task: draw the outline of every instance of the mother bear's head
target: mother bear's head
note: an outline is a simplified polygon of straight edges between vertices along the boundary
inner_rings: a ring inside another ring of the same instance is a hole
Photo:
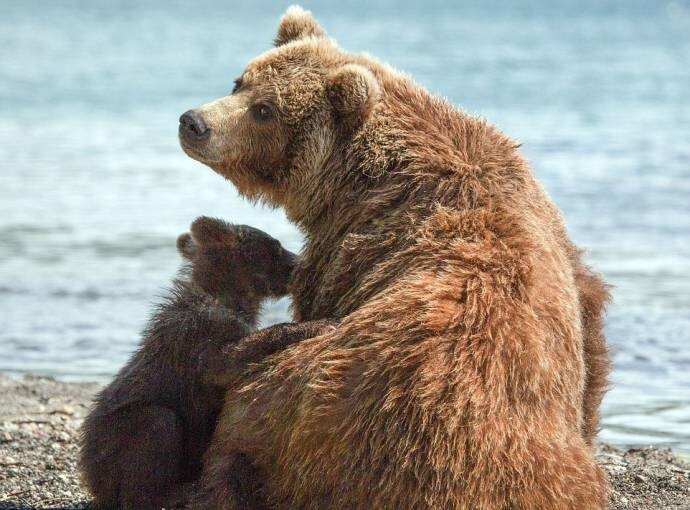
[[[184,113],[180,118],[179,137],[182,148],[191,157],[207,165],[232,182],[244,196],[285,208],[291,219],[299,221],[310,207],[308,197],[323,193],[317,188],[330,178],[335,186],[329,186],[329,193],[337,193],[337,177],[327,172],[341,173],[351,140],[364,125],[380,98],[380,64],[365,56],[348,55],[328,38],[309,12],[292,6],[281,19],[273,48],[251,61],[236,81],[231,94]]]

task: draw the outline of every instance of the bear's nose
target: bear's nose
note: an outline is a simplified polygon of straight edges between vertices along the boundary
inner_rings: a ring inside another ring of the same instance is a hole
[[[206,138],[209,136],[210,130],[206,125],[201,114],[194,110],[189,110],[181,115],[179,122],[179,131],[181,135],[188,139],[195,140],[201,140]]]

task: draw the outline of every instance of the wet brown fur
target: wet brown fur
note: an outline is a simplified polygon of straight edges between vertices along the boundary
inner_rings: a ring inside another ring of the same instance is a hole
[[[415,84],[410,78],[365,55],[351,55],[339,49],[307,13],[294,7],[281,19],[277,47],[249,63],[236,94],[200,108],[212,130],[210,141],[198,145],[182,140],[186,151],[232,181],[244,195],[282,207],[305,234],[305,245],[293,279],[294,318],[302,321],[333,317],[343,319],[337,329],[293,345],[258,364],[231,389],[205,463],[206,507],[236,509],[261,505],[233,495],[239,483],[233,476],[239,458],[249,459],[262,476],[261,503],[277,509],[601,509],[606,505],[606,481],[590,450],[608,366],[601,316],[608,294],[600,278],[582,264],[578,250],[569,239],[560,213],[535,179],[527,162],[516,152],[517,144],[484,120],[470,116]],[[256,103],[270,103],[275,115],[259,123],[251,114]]]
[[[98,395],[94,407],[83,424],[80,466],[84,480],[99,508],[139,509],[168,507],[184,498],[185,483],[194,481],[200,473],[202,456],[210,441],[223,400],[224,391],[210,377],[210,368],[229,346],[234,346],[255,327],[261,303],[265,298],[286,295],[290,273],[294,266],[294,255],[283,249],[275,239],[251,227],[229,225],[219,220],[201,218],[192,225],[191,233],[180,236],[177,247],[190,264],[174,282],[169,296],[159,307],[149,324],[138,350],[110,384]]]

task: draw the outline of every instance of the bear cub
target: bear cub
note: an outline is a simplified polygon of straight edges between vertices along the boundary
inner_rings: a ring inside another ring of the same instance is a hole
[[[191,233],[183,234],[177,240],[178,250],[188,262],[174,281],[169,295],[159,307],[147,326],[139,348],[110,384],[98,394],[93,408],[82,427],[80,467],[85,484],[90,489],[98,508],[147,509],[182,503],[190,486],[200,475],[202,457],[209,444],[224,398],[225,390],[213,377],[214,365],[220,365],[229,348],[255,329],[262,302],[268,298],[276,298],[286,295],[296,256],[282,247],[278,241],[261,231],[247,226],[229,224],[221,220],[201,217],[192,224]],[[264,347],[256,355],[271,354]]]

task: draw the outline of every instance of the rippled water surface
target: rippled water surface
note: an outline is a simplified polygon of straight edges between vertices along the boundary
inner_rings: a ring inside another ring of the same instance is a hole
[[[128,358],[151,307],[179,266],[173,239],[199,214],[217,215],[265,229],[296,250],[301,238],[280,212],[253,206],[240,199],[229,184],[183,154],[176,141],[177,117],[186,109],[228,92],[246,61],[269,47],[283,4],[271,2],[169,1],[0,2],[0,371],[39,372],[67,378],[106,379]],[[605,400],[603,439],[623,444],[665,444],[690,453],[690,29],[689,2],[596,1],[550,2],[372,2],[307,4],[344,48],[368,52],[410,73],[431,90],[492,121],[521,142],[540,179],[564,211],[573,237],[590,251],[589,260],[616,287],[606,329],[616,358],[612,389]],[[264,322],[286,318],[286,303],[269,306]]]

